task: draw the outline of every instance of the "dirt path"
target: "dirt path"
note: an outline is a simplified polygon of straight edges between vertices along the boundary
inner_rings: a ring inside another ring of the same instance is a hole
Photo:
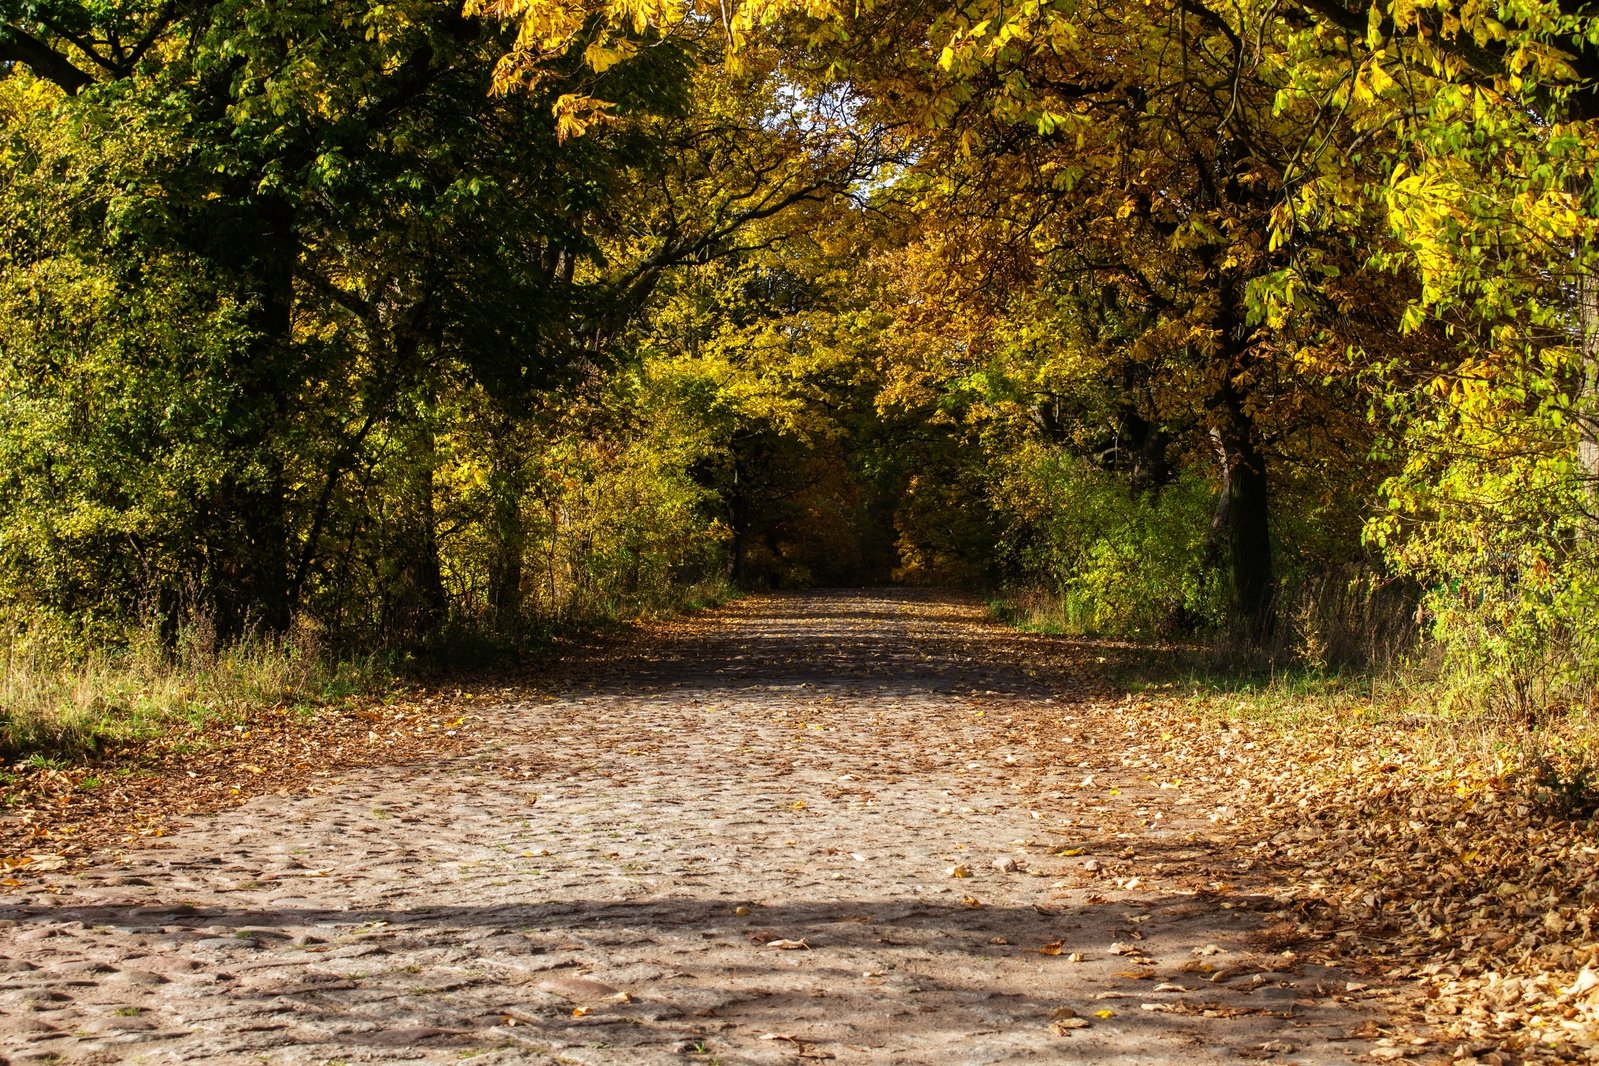
[[[1124,764],[1120,724],[1061,642],[1018,635],[962,601],[900,591],[759,597],[668,627],[492,713],[481,749],[443,762],[355,771],[314,793],[256,798],[108,867],[42,881],[0,904],[0,1058],[18,1063],[119,1061],[725,1063],[988,1063],[1039,1059],[1111,1063],[1350,1062],[1373,1050],[1371,1021],[1346,994],[1357,978],[1311,964],[1271,940],[1267,900],[1226,883],[1237,860],[1213,839],[1204,794],[1167,786]]]

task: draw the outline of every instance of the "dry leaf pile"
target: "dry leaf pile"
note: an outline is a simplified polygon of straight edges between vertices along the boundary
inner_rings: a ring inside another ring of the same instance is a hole
[[[1273,895],[1282,943],[1412,981],[1421,993],[1407,1008],[1459,1060],[1484,1062],[1599,1062],[1599,835],[1592,820],[1567,818],[1540,808],[1508,759],[1490,763],[1430,755],[1420,726],[1370,725],[1334,717],[1292,727],[1219,721],[1177,701],[1127,700],[1116,708],[1131,724],[1126,765],[1211,803],[1210,819],[1233,840],[1240,878]]]

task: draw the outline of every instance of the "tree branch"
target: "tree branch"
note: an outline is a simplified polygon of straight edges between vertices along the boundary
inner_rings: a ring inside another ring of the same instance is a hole
[[[2,26],[0,30],[0,63],[13,63],[25,65],[36,75],[54,84],[70,95],[74,95],[94,83],[94,79],[63,56],[35,37],[13,26]]]

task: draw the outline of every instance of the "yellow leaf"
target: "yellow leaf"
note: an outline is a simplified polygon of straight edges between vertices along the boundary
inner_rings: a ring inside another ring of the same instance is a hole
[[[1115,1016],[1115,1012],[1110,1009],[1106,1008],[1095,1011],[1095,1016],[1105,1020]]]
[[[618,63],[632,57],[636,52],[636,46],[625,40],[595,40],[588,45],[584,53],[584,60],[590,68],[597,72],[603,72]]]

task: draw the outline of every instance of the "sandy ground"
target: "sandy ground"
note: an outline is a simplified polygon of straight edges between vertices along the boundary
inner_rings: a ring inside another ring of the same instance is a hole
[[[1351,995],[1372,979],[1317,966],[1272,935],[1269,898],[1230,881],[1239,860],[1215,834],[1204,790],[1148,778],[1118,744],[1126,731],[1074,644],[1016,634],[960,598],[898,590],[757,597],[668,626],[529,686],[525,697],[485,711],[478,750],[424,763],[352,771],[298,795],[256,797],[106,866],[45,876],[0,903],[0,1060],[12,1062],[263,1062],[882,1063],[1357,1061],[1375,1049],[1379,1008]]]

